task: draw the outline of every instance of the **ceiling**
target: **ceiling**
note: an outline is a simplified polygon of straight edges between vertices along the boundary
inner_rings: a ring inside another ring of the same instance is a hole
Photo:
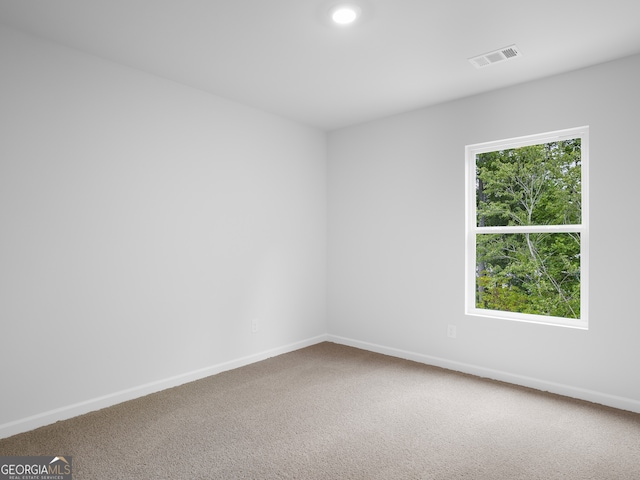
[[[133,67],[325,130],[334,129],[619,58],[640,52],[640,0],[350,0],[363,10],[359,22],[349,27],[332,26],[327,12],[337,1],[329,0],[0,0],[0,23],[73,48]],[[466,59],[516,43],[523,56],[481,69],[474,68]]]

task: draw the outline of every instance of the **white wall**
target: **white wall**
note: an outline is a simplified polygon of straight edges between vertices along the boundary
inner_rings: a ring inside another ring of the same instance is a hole
[[[156,77],[0,28],[0,408],[0,433],[8,434],[81,411],[77,403],[88,402],[87,409],[127,397],[122,395],[96,403],[91,401],[125,391],[131,397],[143,392],[126,390],[210,367],[311,341],[326,332],[326,134]],[[259,333],[251,333],[251,318],[259,318]]]
[[[636,141],[640,130],[640,55],[598,66],[333,132],[329,136],[329,333],[338,341],[554,391],[640,411],[640,383],[638,379],[640,324],[637,305],[640,265],[637,254],[637,236],[627,229],[638,219],[638,182],[640,171]],[[465,145],[584,125],[590,125],[591,250],[590,325],[589,331],[464,316]],[[457,326],[458,339],[446,336],[448,323]],[[512,68],[509,63],[491,68]]]

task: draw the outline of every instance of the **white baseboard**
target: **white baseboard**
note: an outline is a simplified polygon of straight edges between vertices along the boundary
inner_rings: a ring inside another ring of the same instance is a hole
[[[315,337],[233,360],[182,374],[165,379],[148,383],[135,387],[71,405],[59,408],[0,425],[0,438],[4,438],[67,419],[114,405],[153,393],[197,380],[226,371],[234,369],[329,340],[326,334]]]
[[[631,398],[621,397],[601,392],[580,388],[539,379],[450,360],[370,343],[328,334],[327,341],[400,358],[482,377],[553,393],[633,412],[640,413],[640,401]]]
[[[0,425],[0,438],[4,438],[67,419],[190,382],[267,359],[326,341],[349,346],[452,370],[532,388],[625,410],[640,413],[640,401],[628,398],[556,383],[529,377],[408,351],[333,335],[322,335],[254,354],[146,384],[38,414]]]

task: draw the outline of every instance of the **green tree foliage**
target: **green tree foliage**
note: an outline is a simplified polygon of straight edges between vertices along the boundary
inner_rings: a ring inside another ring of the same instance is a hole
[[[576,233],[485,233],[476,236],[476,306],[479,308],[580,319],[580,236]],[[567,140],[480,154],[476,156],[476,182],[477,226],[482,227],[580,224],[581,220],[581,148],[580,139]]]

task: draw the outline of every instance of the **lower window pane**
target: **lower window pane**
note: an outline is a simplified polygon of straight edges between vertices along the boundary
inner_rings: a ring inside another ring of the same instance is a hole
[[[580,319],[580,233],[519,233],[517,234],[477,234],[476,240],[476,308],[513,312]]]

